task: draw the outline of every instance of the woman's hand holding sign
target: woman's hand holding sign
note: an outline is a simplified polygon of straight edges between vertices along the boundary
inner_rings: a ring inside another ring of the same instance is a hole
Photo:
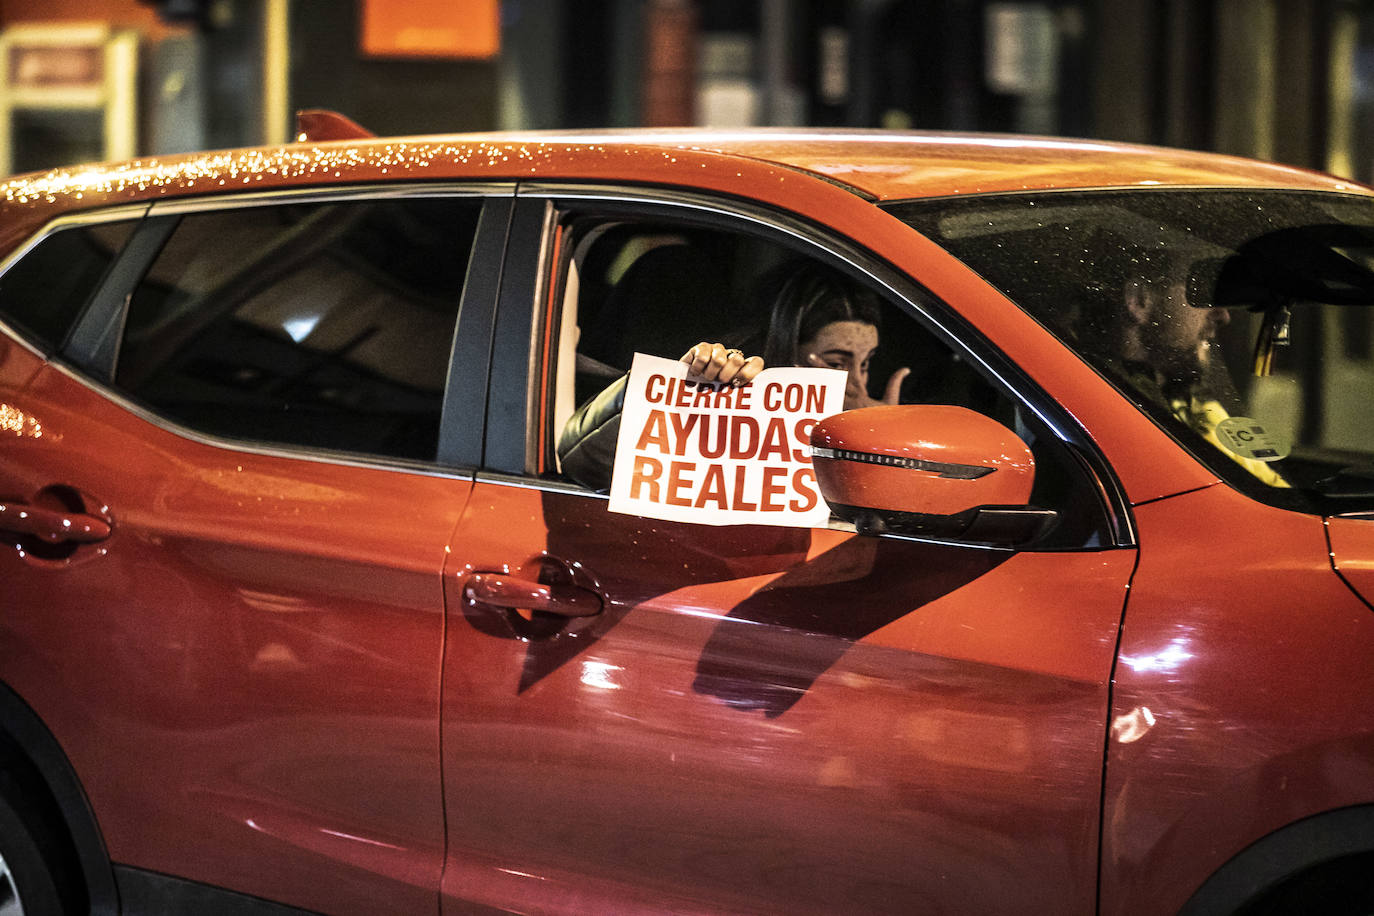
[[[706,381],[732,384],[738,387],[750,383],[764,368],[764,360],[757,356],[746,357],[742,351],[727,347],[723,344],[702,342],[692,347],[681,357],[681,361],[687,365],[692,374]]]

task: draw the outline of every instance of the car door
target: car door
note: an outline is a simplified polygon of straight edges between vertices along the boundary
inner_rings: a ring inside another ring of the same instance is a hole
[[[491,189],[443,189],[412,196],[398,190],[302,197],[266,196],[153,207],[71,336],[63,358],[42,365],[11,406],[32,421],[30,434],[3,439],[4,502],[60,529],[15,531],[3,556],[5,678],[47,723],[74,765],[98,821],[125,901],[158,901],[157,907],[218,908],[212,887],[328,913],[413,913],[436,907],[444,837],[439,758],[439,704],[444,617],[441,572],[449,540],[471,490],[482,412],[489,324],[510,201]],[[89,530],[74,538],[60,532],[63,518]]]
[[[1107,693],[1115,640],[1134,554],[1075,462],[1023,399],[988,382],[977,352],[930,319],[942,309],[906,281],[899,296],[855,250],[778,215],[711,200],[636,192],[633,204],[610,194],[559,197],[549,190],[522,199],[513,227],[498,319],[485,465],[455,535],[444,582],[449,601],[443,733],[449,849],[443,888],[446,913],[477,904],[550,912],[646,910],[684,912],[990,911],[1093,912]],[[587,339],[597,328],[645,327],[633,350],[691,314],[717,322],[743,317],[718,308],[744,299],[709,285],[782,256],[816,259],[880,292],[889,311],[883,345],[898,362],[945,358],[936,380],[979,400],[1027,425],[1047,480],[1061,468],[1052,507],[1089,521],[1050,548],[1019,551],[895,536],[865,537],[838,521],[818,530],[672,523],[608,512],[606,497],[557,476],[552,456],[569,369],[613,359]],[[661,262],[646,274],[655,282],[623,311],[586,315],[587,302],[612,281],[629,286],[635,252],[685,246],[690,256],[675,276]],[[596,242],[627,238],[597,269]]]

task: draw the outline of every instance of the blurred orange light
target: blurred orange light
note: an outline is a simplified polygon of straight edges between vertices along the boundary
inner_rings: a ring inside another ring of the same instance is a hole
[[[381,57],[464,58],[492,58],[500,51],[499,0],[364,0],[362,7],[362,50],[364,54]]]

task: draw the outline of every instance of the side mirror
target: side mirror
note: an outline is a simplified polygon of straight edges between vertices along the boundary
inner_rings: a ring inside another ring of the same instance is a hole
[[[879,406],[838,413],[816,424],[811,434],[813,463],[822,494],[836,514],[854,523],[861,534],[895,533],[1004,546],[1025,546],[1042,536],[1057,518],[1057,513],[1028,505],[1035,473],[1032,452],[1022,440],[995,420],[959,406]]]

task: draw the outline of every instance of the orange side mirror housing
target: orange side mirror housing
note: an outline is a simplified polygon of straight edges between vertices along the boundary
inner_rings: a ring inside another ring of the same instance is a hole
[[[811,432],[812,458],[820,490],[836,514],[853,522],[862,534],[893,533],[1019,547],[1040,537],[1056,519],[1056,513],[1028,505],[1036,471],[1032,451],[1016,434],[995,420],[962,407],[922,405],[867,407],[834,415],[818,423]]]

